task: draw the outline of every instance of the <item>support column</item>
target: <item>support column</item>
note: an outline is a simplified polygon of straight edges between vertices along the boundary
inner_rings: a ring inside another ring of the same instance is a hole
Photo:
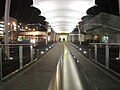
[[[80,46],[81,44],[81,34],[80,29],[78,24],[78,33],[79,31],[78,39]]]
[[[71,37],[69,33],[68,38],[69,43],[71,41]]]
[[[74,34],[72,34],[72,42],[74,42]]]
[[[2,66],[2,47],[0,45],[0,85],[2,81],[2,69],[3,71]]]
[[[106,59],[106,69],[109,69],[109,47],[107,43],[105,47],[106,55],[105,53]]]
[[[46,29],[47,30],[46,35],[46,45],[48,45],[48,31],[49,25],[48,27],[48,22],[46,22],[46,26],[44,26]]]
[[[119,17],[120,15],[120,0],[118,0],[119,6]]]
[[[6,0],[5,10],[4,17],[4,30],[5,28],[4,33],[4,40],[5,44],[9,44],[9,34],[8,30],[9,16],[10,8],[11,0]],[[7,53],[7,57],[9,60],[10,57],[9,46],[6,46],[5,49],[6,55]]]
[[[97,45],[95,43],[95,62],[97,62]]]

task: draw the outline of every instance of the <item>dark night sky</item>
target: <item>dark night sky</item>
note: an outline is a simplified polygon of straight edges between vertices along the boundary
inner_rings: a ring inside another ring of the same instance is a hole
[[[11,0],[11,5],[10,16],[16,18],[18,21],[28,23],[44,23],[45,17],[41,16],[37,16],[41,14],[41,11],[34,7],[29,7],[32,5],[33,1],[31,0]],[[85,12],[89,15],[87,16],[91,15],[89,16],[93,15],[94,16],[100,13],[100,12],[104,12],[116,15],[120,14],[119,13],[119,9],[118,0],[95,0],[96,6],[91,7]],[[0,18],[2,18],[4,14],[5,0],[0,0]]]
[[[32,3],[33,4],[32,0],[11,0],[11,5],[10,9],[11,7],[10,12],[10,16],[16,18],[18,21],[26,23],[44,23],[45,17],[41,16],[39,16],[41,13],[42,12],[38,9],[34,7],[31,7]],[[5,0],[0,0],[0,17],[1,19],[4,15]]]
[[[87,10],[87,14],[97,15],[98,14],[101,12],[104,12],[115,15],[119,15],[119,7],[118,0],[95,0],[95,4],[97,5],[90,8]]]

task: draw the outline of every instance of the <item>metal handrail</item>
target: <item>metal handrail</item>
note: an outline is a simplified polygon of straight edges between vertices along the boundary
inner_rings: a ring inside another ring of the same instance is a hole
[[[61,89],[62,85],[61,87],[62,83],[61,81],[62,77],[62,74],[61,69],[63,57],[62,54],[57,64],[57,68],[50,83],[48,89],[49,90],[61,90]]]
[[[64,53],[59,60],[57,65],[57,69],[56,72],[53,77],[49,86],[48,90],[97,90],[96,86],[94,85],[92,81],[84,71],[80,63],[81,62],[78,62],[74,59],[72,55],[66,46],[64,46]]]
[[[33,45],[35,44],[0,44],[0,46],[21,46],[19,45],[24,46],[28,46]]]
[[[120,45],[120,43],[90,43],[90,45],[96,45],[94,44],[99,45]]]

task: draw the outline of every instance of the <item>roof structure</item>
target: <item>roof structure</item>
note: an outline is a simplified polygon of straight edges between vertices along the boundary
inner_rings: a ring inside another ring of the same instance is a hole
[[[101,13],[96,16],[83,25],[81,26],[81,30],[82,32],[87,31],[87,33],[91,33],[96,34],[94,33],[99,34],[104,34],[102,33],[107,34],[116,34],[120,33],[120,24],[119,26],[120,21],[120,17],[118,16],[116,16],[114,15],[101,12]]]
[[[95,5],[95,0],[33,0],[33,6],[41,10],[41,15],[46,17],[46,19],[49,23],[55,32],[60,33],[69,33],[73,31],[73,30],[76,26],[77,24],[78,26],[78,22],[81,21],[81,18],[86,15],[86,12],[89,7],[90,9],[90,7]]]

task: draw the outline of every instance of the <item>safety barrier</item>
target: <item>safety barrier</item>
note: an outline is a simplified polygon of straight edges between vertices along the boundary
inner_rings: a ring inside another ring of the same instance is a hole
[[[107,70],[115,74],[116,76],[120,77],[120,43],[90,43],[88,47],[88,45],[83,46],[85,45],[81,45],[72,43],[70,44],[75,47],[78,51],[86,57],[93,61]]]
[[[18,72],[31,64],[40,58],[45,53],[55,45],[57,43],[52,44],[52,42],[50,45],[43,48],[42,47],[36,48],[35,48],[33,44],[0,44],[0,82],[4,81],[5,80],[16,73],[17,72]],[[6,47],[4,46],[9,46],[10,54],[10,58],[7,58],[7,56],[4,49]]]
[[[119,76],[120,76],[120,43],[90,43],[89,56],[89,58],[93,60],[97,63],[103,67]]]

